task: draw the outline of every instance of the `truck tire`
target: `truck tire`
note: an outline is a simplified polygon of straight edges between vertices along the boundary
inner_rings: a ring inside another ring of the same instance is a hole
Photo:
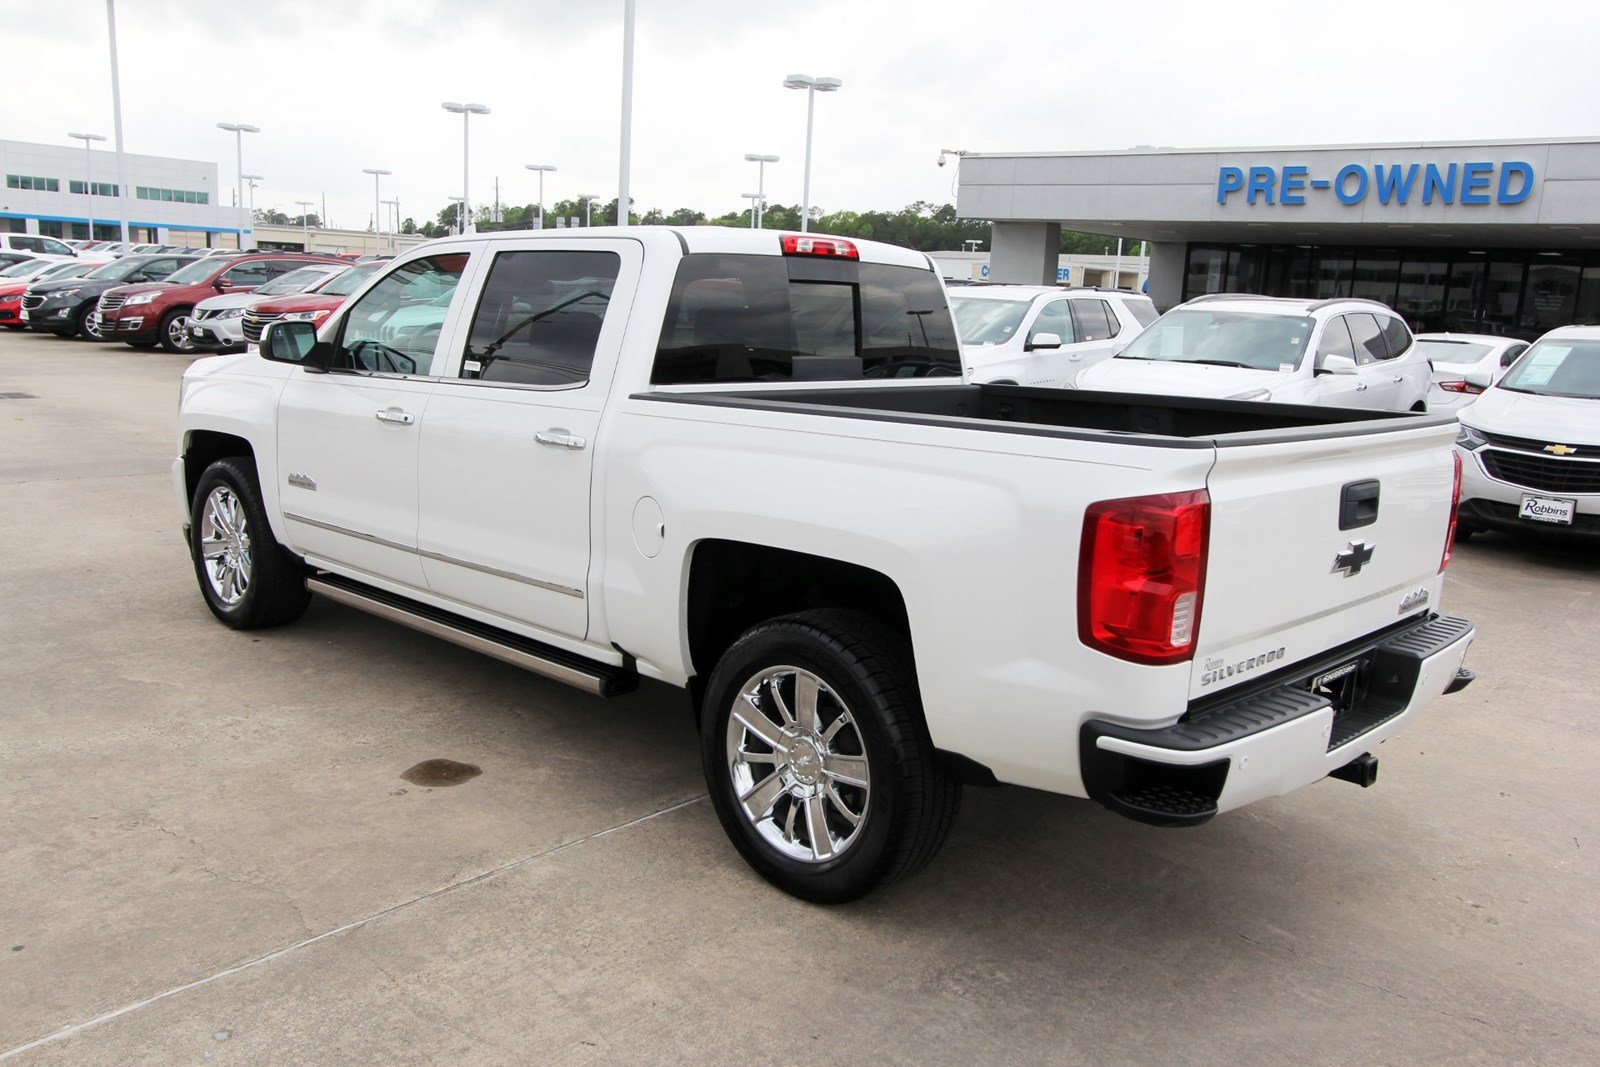
[[[937,853],[958,811],[962,786],[940,765],[924,724],[914,670],[905,638],[863,612],[829,609],[769,619],[744,633],[722,656],[707,685],[700,715],[703,765],[712,803],[732,843],[755,871],[783,891],[816,903],[843,903],[916,872]]]
[[[202,595],[215,617],[234,629],[264,628],[292,622],[303,614],[310,600],[303,564],[276,541],[264,511],[253,465],[247,457],[230,457],[215,461],[201,475],[191,502],[190,549]]]
[[[164,315],[160,321],[159,332],[159,343],[166,351],[174,353],[188,353],[195,350],[195,346],[188,336],[187,331],[188,320],[192,308],[175,308]]]

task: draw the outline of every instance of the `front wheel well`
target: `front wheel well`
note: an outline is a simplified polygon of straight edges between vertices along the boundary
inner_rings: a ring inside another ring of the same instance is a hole
[[[252,446],[246,438],[211,430],[193,430],[188,436],[184,452],[185,482],[189,498],[192,499],[200,478],[206,469],[217,460],[235,456],[247,459],[251,466],[255,467],[255,458]]]

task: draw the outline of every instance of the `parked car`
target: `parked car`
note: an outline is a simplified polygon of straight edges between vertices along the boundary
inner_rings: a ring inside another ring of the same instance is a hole
[[[20,253],[31,257],[60,260],[77,258],[77,251],[59,239],[46,236],[22,233],[0,232],[0,252]]]
[[[313,285],[303,292],[292,296],[259,298],[248,306],[242,319],[242,333],[248,345],[259,343],[267,324],[281,319],[308,321],[318,327],[379,269],[380,264],[350,265],[344,270]]]
[[[189,320],[189,335],[196,347],[209,349],[232,350],[244,347],[246,341],[242,320],[249,307],[263,297],[283,296],[299,293],[345,269],[341,263],[314,263],[298,268],[269,281],[253,291],[232,291],[207,298],[196,304]]]
[[[78,277],[94,269],[97,264],[81,261],[28,260],[0,270],[0,325],[15,330],[26,330],[26,323],[22,321],[21,310],[23,296],[28,287],[37,281]]]
[[[1253,400],[1399,411],[1424,411],[1431,373],[1426,359],[1415,351],[1411,332],[1399,315],[1379,302],[1348,298],[1313,300],[1213,293],[1190,300],[1161,316],[1114,358],[1083,371],[1074,381],[1079,388],[1132,393]]]
[[[1466,536],[1483,529],[1522,533],[1540,531],[1592,539],[1600,538],[1600,326],[1573,326],[1551,330],[1526,350],[1496,383],[1493,368],[1475,367],[1465,377],[1483,390],[1474,403],[1461,413],[1457,442],[1464,468],[1458,529]]]
[[[198,258],[160,282],[123,286],[102,294],[97,308],[103,338],[123,341],[134,347],[161,345],[170,352],[191,352],[196,348],[188,331],[189,319],[195,303],[221,293],[250,292],[266,282],[310,263],[338,263],[328,258],[280,253]]]
[[[1146,296],[1124,291],[1043,286],[985,285],[964,287],[949,298],[970,380],[1060,388],[1082,369],[1112,357],[1159,316],[1153,303]]]
[[[1416,349],[1431,365],[1431,383],[1426,404],[1429,411],[1456,411],[1471,404],[1485,389],[1466,379],[1473,370],[1489,371],[1492,382],[1528,348],[1528,342],[1512,337],[1472,334],[1428,333],[1415,335]]]
[[[308,321],[273,322],[260,352],[195,360],[183,376],[173,486],[202,599],[222,623],[242,630],[294,621],[316,593],[604,696],[655,678],[693,693],[711,802],[737,850],[766,879],[812,901],[847,900],[915,871],[933,856],[953,821],[963,781],[1001,781],[1091,798],[1136,821],[1183,826],[1332,775],[1371,785],[1375,750],[1439,695],[1463,687],[1471,623],[1433,614],[1453,533],[1454,419],[1224,401],[1210,403],[968,383],[941,283],[924,254],[863,241],[749,229],[634,227],[479,234],[432,241],[383,266],[319,331]],[[395,318],[449,293],[441,329],[393,329]]]
[[[80,278],[38,281],[29,286],[22,299],[22,318],[33,329],[68,338],[80,334],[91,340],[102,340],[96,312],[97,300],[109,290],[130,283],[162,280],[193,260],[187,257],[126,255],[109,263],[99,265]]]

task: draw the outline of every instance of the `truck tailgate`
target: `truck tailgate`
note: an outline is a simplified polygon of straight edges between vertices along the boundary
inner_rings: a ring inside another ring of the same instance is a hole
[[[1190,683],[1190,698],[1213,694],[1323,653],[1437,606],[1440,584],[1439,568],[1450,517],[1454,473],[1452,425],[1433,425],[1348,436],[1229,445],[1221,440],[1208,482],[1212,511],[1202,612]]]

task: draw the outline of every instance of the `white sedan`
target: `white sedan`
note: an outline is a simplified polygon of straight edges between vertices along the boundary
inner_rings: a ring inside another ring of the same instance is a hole
[[[1453,412],[1469,405],[1528,349],[1528,342],[1516,338],[1491,335],[1444,333],[1416,334],[1416,350],[1431,363],[1432,370],[1427,409],[1431,412]]]

